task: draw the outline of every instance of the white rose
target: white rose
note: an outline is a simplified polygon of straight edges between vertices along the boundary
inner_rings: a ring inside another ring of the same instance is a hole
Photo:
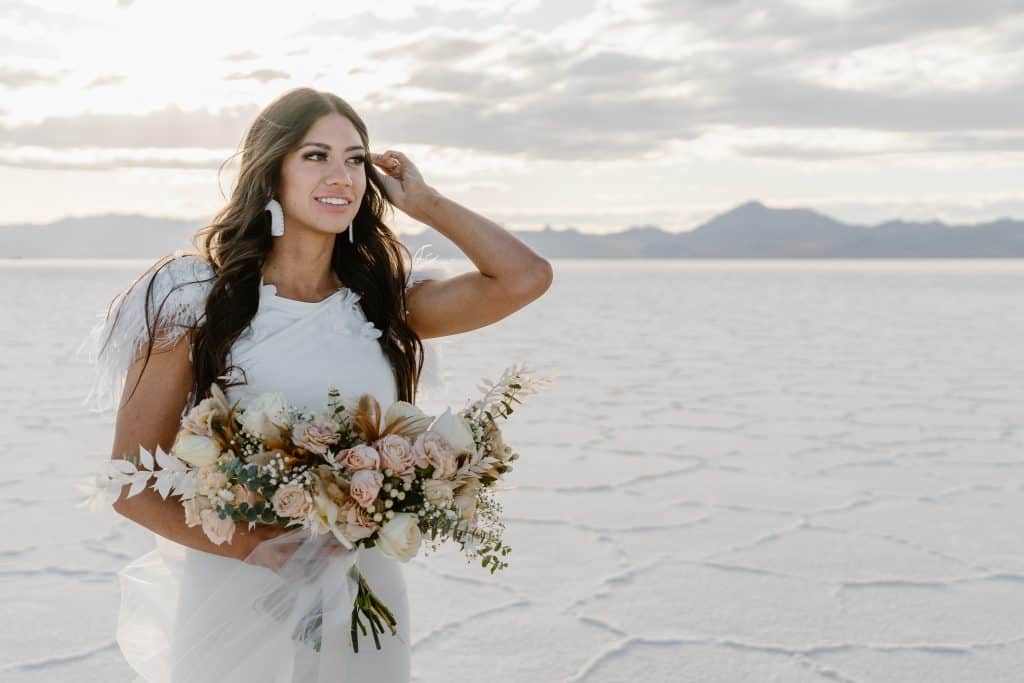
[[[456,454],[463,453],[475,453],[475,444],[473,435],[468,425],[463,417],[452,413],[449,407],[431,423],[428,430],[442,435],[452,447]]]
[[[185,431],[180,431],[170,452],[173,456],[195,467],[200,467],[216,462],[221,452],[220,444],[208,437],[194,434]]]
[[[404,562],[408,561],[416,556],[422,541],[422,536],[418,526],[418,517],[410,513],[398,513],[380,529],[377,544],[383,554],[388,557]]]
[[[284,397],[281,393],[265,393],[254,398],[245,408],[239,419],[242,425],[249,433],[265,439],[279,438],[281,429],[290,426],[290,422]]]

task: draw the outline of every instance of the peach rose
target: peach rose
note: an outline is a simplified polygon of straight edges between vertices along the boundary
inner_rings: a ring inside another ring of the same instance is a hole
[[[207,536],[214,544],[219,545],[225,542],[230,543],[234,533],[236,525],[233,519],[229,516],[222,519],[213,508],[201,510],[200,515],[203,530]]]
[[[374,445],[380,456],[382,470],[390,469],[397,476],[404,476],[414,472],[415,462],[412,445],[406,438],[396,434],[389,434],[378,440]]]
[[[251,508],[258,502],[263,499],[261,495],[251,490],[246,486],[241,484],[235,484],[231,487],[232,499],[232,503],[237,506],[243,502],[247,503]]]
[[[371,506],[376,499],[383,483],[383,474],[376,470],[364,470],[357,470],[352,476],[350,482],[350,496],[360,505],[364,508]]]
[[[278,488],[272,497],[271,502],[274,511],[280,516],[296,519],[304,517],[310,511],[312,502],[307,492],[301,486],[290,484]]]
[[[375,470],[379,468],[380,460],[379,453],[371,446],[362,444],[346,449],[339,452],[334,459],[335,463],[352,471],[365,470]]]
[[[327,452],[329,446],[337,443],[340,437],[337,425],[328,417],[321,415],[312,420],[297,423],[293,430],[293,442],[298,446],[316,454],[323,455]]]

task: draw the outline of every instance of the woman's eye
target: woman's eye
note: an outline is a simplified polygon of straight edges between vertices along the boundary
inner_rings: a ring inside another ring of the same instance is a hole
[[[321,156],[326,157],[326,153],[322,152],[314,152],[306,154],[305,159],[311,159],[316,156]],[[366,157],[362,155],[358,156],[350,157],[350,160],[354,159],[360,164],[365,163]]]

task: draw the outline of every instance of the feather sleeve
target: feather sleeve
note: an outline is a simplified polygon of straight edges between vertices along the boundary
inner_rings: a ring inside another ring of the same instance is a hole
[[[443,338],[431,338],[422,341],[424,353],[424,360],[416,398],[435,399],[443,399],[445,392]],[[449,264],[438,261],[436,254],[426,254],[428,243],[416,250],[413,255],[405,286],[406,291],[421,281],[446,279],[456,274],[453,268]]]
[[[205,314],[205,302],[215,275],[213,267],[197,255],[184,253],[178,250],[168,262],[162,259],[125,290],[118,294],[108,310],[97,313],[97,319],[77,349],[78,356],[85,356],[95,367],[92,383],[82,404],[95,411],[118,410],[129,367],[152,340],[153,352],[169,348],[190,329],[200,324]],[[154,333],[151,341],[149,329]]]

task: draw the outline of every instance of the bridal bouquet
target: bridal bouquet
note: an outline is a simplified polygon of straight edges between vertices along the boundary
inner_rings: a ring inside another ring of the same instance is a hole
[[[302,527],[317,535],[330,533],[346,548],[377,546],[384,555],[405,562],[417,554],[426,539],[434,549],[444,540],[454,540],[468,557],[493,572],[504,567],[510,548],[503,543],[499,504],[492,497],[494,486],[519,457],[503,440],[498,420],[512,415],[514,403],[545,386],[552,377],[534,378],[526,368],[513,365],[495,382],[483,381],[484,395],[456,414],[449,408],[435,418],[410,403],[398,400],[384,410],[370,394],[344,398],[336,387],[328,391],[327,412],[316,414],[295,410],[280,393],[264,393],[243,406],[230,404],[219,386],[184,416],[170,452],[140,450],[138,460],[111,459],[107,470],[80,487],[92,495],[78,505],[100,508],[130,483],[129,497],[142,492],[153,478],[152,488],[163,496],[180,495],[188,526],[200,526],[213,544],[230,543],[238,523]],[[358,652],[357,626],[366,635],[360,612],[368,619],[377,649],[385,626],[396,635],[394,616],[358,574],[358,590],[352,610],[351,637],[354,651]]]

